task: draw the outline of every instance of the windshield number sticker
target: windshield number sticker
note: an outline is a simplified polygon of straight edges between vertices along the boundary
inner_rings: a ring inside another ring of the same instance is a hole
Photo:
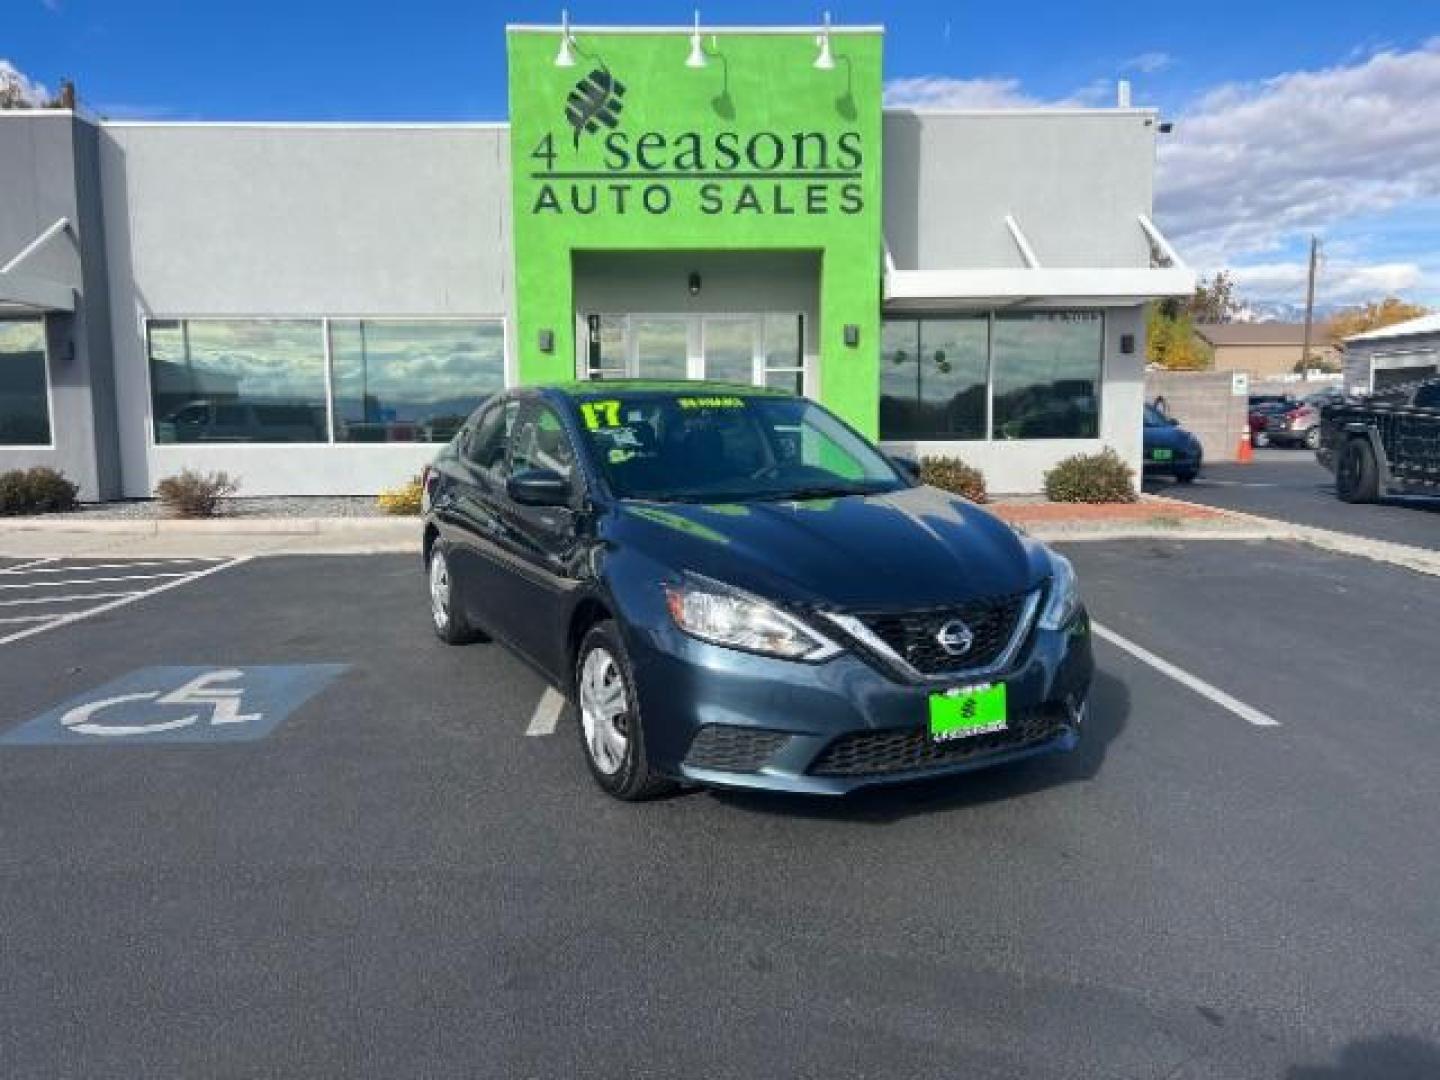
[[[588,430],[619,427],[621,423],[620,411],[621,403],[617,400],[583,402],[581,406],[582,417]]]
[[[683,410],[710,409],[736,409],[744,407],[744,401],[740,397],[732,396],[712,396],[710,397],[686,397],[677,399],[678,406]]]

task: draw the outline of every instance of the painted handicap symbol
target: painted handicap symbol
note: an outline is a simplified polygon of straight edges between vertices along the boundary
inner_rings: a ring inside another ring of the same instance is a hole
[[[278,724],[347,669],[347,664],[305,664],[238,667],[156,667],[141,669],[52,708],[39,716],[0,735],[0,745],[92,745],[184,743],[188,744],[251,741],[266,737]]]
[[[264,717],[261,713],[240,714],[240,708],[243,690],[235,687],[211,688],[211,683],[241,679],[244,673],[235,669],[214,671],[198,676],[179,688],[168,693],[153,691],[119,695],[75,707],[60,717],[60,725],[76,733],[99,736],[139,735],[177,730],[194,724],[201,718],[199,712],[174,719],[135,724],[96,723],[91,719],[101,711],[127,702],[153,699],[156,704],[185,706],[194,705],[210,707],[213,711],[209,722],[213,725],[260,721]]]

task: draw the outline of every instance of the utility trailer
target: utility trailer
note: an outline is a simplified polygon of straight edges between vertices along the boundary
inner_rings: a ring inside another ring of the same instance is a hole
[[[1440,495],[1440,376],[1391,387],[1362,401],[1331,404],[1322,409],[1320,445],[1316,452],[1318,461],[1335,475],[1337,497],[1351,503],[1371,502],[1386,495]]]

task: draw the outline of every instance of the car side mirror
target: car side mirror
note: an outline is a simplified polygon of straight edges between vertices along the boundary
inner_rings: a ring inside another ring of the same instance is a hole
[[[1180,425],[1180,421],[1178,418],[1171,416],[1167,416],[1165,419],[1167,424],[1172,427],[1176,427]]]
[[[542,468],[525,470],[508,477],[506,484],[506,492],[510,499],[518,504],[530,506],[567,506],[571,498],[571,485],[567,479],[554,470]]]
[[[914,459],[904,455],[890,454],[888,458],[892,465],[905,476],[912,481],[920,481],[922,471],[920,463]]]

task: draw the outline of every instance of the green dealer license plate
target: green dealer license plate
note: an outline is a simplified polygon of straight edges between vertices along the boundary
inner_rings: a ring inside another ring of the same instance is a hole
[[[1006,685],[1002,683],[969,686],[929,695],[929,728],[931,737],[940,742],[1003,731],[1007,725]]]
[[[1168,448],[1153,448],[1150,455],[1152,461],[1169,461],[1173,459],[1173,450]]]

